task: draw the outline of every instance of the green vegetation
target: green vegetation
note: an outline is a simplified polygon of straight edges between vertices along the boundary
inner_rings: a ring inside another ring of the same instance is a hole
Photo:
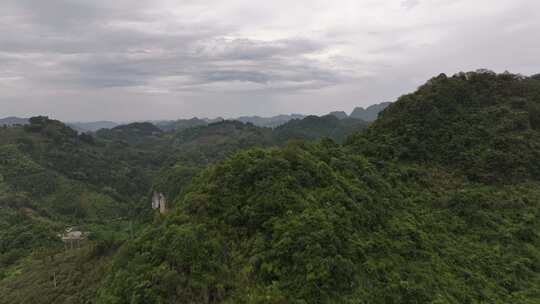
[[[540,178],[540,134],[538,126],[540,99],[540,83],[537,79],[510,74],[496,74],[485,71],[478,73],[462,73],[449,78],[443,74],[431,80],[416,92],[402,97],[392,106],[385,110],[369,131],[367,136],[360,139],[358,146],[362,151],[370,154],[403,161],[424,162],[432,162],[457,169],[473,181],[496,182],[515,182]],[[364,139],[369,145],[363,144]]]
[[[129,225],[141,227],[153,219],[148,207],[150,192],[154,190],[165,193],[167,198],[174,198],[190,183],[192,178],[209,165],[226,158],[241,150],[253,147],[269,147],[275,144],[273,130],[233,121],[224,121],[203,126],[170,132],[164,132],[150,123],[136,123],[99,131],[95,135],[79,134],[60,122],[43,117],[30,118],[28,125],[0,129],[0,202],[2,207],[0,214],[1,239],[0,244],[0,278],[7,269],[38,249],[45,248],[60,250],[62,245],[57,235],[67,227],[75,225],[89,230],[96,241],[112,246],[127,239],[129,235],[121,232],[129,229]]]
[[[341,143],[349,136],[355,133],[363,130],[367,127],[367,123],[359,119],[343,118],[341,119],[332,114],[321,117],[309,116],[300,120],[292,120],[287,123],[276,128],[274,134],[277,142],[284,143],[291,139],[311,141],[315,141],[325,137],[330,138],[335,141]]]
[[[113,161],[105,158],[93,145],[87,143],[73,131],[57,121],[52,121],[42,117],[31,118],[28,126],[9,128],[0,130],[1,137],[0,154],[0,278],[9,273],[9,267],[36,252],[61,250],[63,246],[57,234],[62,233],[66,227],[74,225],[108,227],[113,219],[127,215],[130,208],[128,195],[121,196],[119,192],[130,190],[121,187],[115,189],[103,186],[108,180],[114,185],[124,185],[124,181],[112,175],[110,171]]]
[[[165,131],[180,131],[191,128],[200,126],[204,126],[208,125],[211,121],[204,119],[199,119],[195,117],[190,119],[181,119],[174,121],[160,121],[155,123],[156,126]],[[217,119],[218,121],[222,119]],[[212,121],[215,122],[217,121]]]
[[[148,122],[138,123],[140,122],[136,122],[125,125],[118,126],[111,129],[102,129],[97,131],[96,134],[100,138],[112,140],[123,141],[133,145],[142,144],[147,144],[157,137],[161,136],[163,132],[160,128]]]
[[[76,304],[95,303],[95,296],[101,285],[103,275],[106,271],[112,257],[110,252],[105,252],[94,246],[87,246],[82,249],[46,255],[37,253],[18,267],[11,270],[9,276],[0,283],[0,303],[63,303]]]
[[[177,202],[178,210],[157,227],[149,229],[138,239],[124,248],[118,255],[99,299],[104,303],[157,303],[171,299],[184,302],[263,303],[469,303],[489,302],[522,303],[538,298],[539,228],[539,183],[500,187],[465,184],[463,180],[432,169],[376,164],[361,156],[351,156],[345,148],[324,144],[304,147],[293,146],[266,152],[257,150],[240,154],[204,173]],[[453,184],[443,185],[433,182],[440,177]]]
[[[35,117],[28,126],[0,129],[0,295],[0,303],[273,303],[540,303],[540,81],[537,76],[530,77],[481,71],[451,76],[440,75],[387,108],[364,133],[364,122],[329,116],[292,121],[275,129],[227,121],[175,131],[160,132],[148,124],[130,125],[91,137],[80,136],[56,122]],[[55,234],[68,222],[82,224],[94,234],[81,249],[61,253]],[[153,190],[164,193],[174,209],[164,216],[150,214],[148,196]],[[127,218],[134,221],[134,229],[129,229]],[[56,288],[51,277],[57,275]],[[45,293],[38,297],[36,288]]]

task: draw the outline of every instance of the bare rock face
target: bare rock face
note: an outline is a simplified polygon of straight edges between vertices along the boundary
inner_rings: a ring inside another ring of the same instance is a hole
[[[161,214],[165,214],[167,212],[166,205],[166,201],[165,197],[162,193],[156,192],[154,192],[152,198],[152,209],[155,209],[153,210],[159,209],[159,211]]]

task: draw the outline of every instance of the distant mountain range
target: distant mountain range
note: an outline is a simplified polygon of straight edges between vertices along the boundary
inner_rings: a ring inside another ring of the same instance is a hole
[[[70,122],[66,123],[66,125],[77,131],[81,133],[86,132],[94,132],[100,129],[108,129],[116,127],[121,124],[110,121],[97,121],[95,122]],[[18,125],[25,125],[29,124],[29,118],[11,117],[4,118],[0,118],[0,127],[5,125],[9,126]]]
[[[188,119],[168,120],[148,121],[164,131],[168,131],[177,130],[177,131],[187,129],[192,127],[203,126],[216,122],[223,121],[224,119],[220,117],[213,119],[192,117],[194,118]]]
[[[344,119],[349,118],[349,117],[346,112],[342,111],[333,111],[326,115],[337,117],[336,118],[340,119]]]
[[[252,124],[259,127],[264,127],[275,128],[285,124],[293,120],[301,120],[311,115],[295,114],[282,114],[270,117],[252,116],[245,116],[229,119]],[[225,120],[224,118],[220,117],[212,119],[208,118],[199,118],[195,117],[190,119],[166,120],[148,121],[165,131],[178,130],[182,130],[193,127],[202,126]],[[363,107],[356,107],[349,116],[345,111],[334,111],[327,114],[327,115],[334,116],[341,120],[350,118],[353,119],[359,119],[369,123],[375,121],[379,113],[391,104],[391,102],[383,102],[383,103],[372,105],[364,109]]]
[[[341,120],[349,118],[362,120],[366,122],[372,122],[376,120],[379,113],[391,104],[391,102],[384,102],[382,103],[373,105],[366,108],[360,107],[355,108],[350,115],[343,111],[334,111],[327,114],[335,117]],[[258,126],[275,128],[295,119],[303,119],[307,117],[307,115],[297,114],[291,114],[289,115],[281,115],[270,117],[248,116],[239,117],[234,119],[243,122],[248,122]]]
[[[274,128],[284,124],[294,119],[302,119],[306,117],[305,115],[297,114],[292,114],[288,115],[279,115],[271,117],[249,116],[244,116],[234,119],[246,123],[251,123],[257,126],[264,127],[269,127]]]
[[[16,125],[24,125],[28,124],[28,119],[24,118],[14,117],[8,117],[4,118],[0,118],[0,126],[5,126],[5,125],[9,126]]]
[[[367,122],[372,122],[376,120],[378,116],[378,114],[390,105],[393,103],[389,102],[383,102],[383,103],[372,105],[364,109],[363,107],[356,107],[350,115],[350,118],[354,118],[363,120]]]
[[[194,117],[189,119],[167,120],[163,120],[147,121],[164,131],[181,130],[199,126],[204,126],[213,123],[226,120],[220,117],[212,119],[208,118],[200,118]],[[243,116],[229,120],[236,120],[245,123],[250,123],[256,126],[262,127],[275,128],[285,124],[293,120],[301,120],[309,116],[300,114],[287,114],[269,117],[251,116]],[[390,101],[370,106],[364,109],[363,107],[356,107],[349,116],[345,111],[334,111],[326,115],[333,116],[341,120],[350,118],[362,120],[369,123],[375,121],[379,113],[391,104]],[[125,124],[109,121],[96,121],[94,122],[66,122],[67,125],[80,133],[95,132],[101,129],[111,129]],[[0,119],[0,126],[5,125],[9,126],[16,125],[23,125],[28,124],[28,118],[10,117]]]
[[[94,132],[101,129],[110,129],[115,127],[119,125],[118,123],[110,121],[97,121],[95,122],[73,122],[65,123],[69,126],[75,130],[79,132]]]

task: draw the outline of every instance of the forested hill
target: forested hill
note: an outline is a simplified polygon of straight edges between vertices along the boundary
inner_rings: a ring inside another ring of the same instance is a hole
[[[443,74],[430,80],[415,92],[404,96],[384,111],[365,136],[358,136],[358,148],[363,152],[371,155],[388,159],[411,162],[431,162],[457,169],[473,181],[497,181],[505,183],[523,180],[540,178],[540,77],[526,77],[510,74],[497,74],[485,71],[458,74],[450,78]]]
[[[349,136],[355,133],[363,131],[367,127],[368,123],[360,119],[344,118],[339,118],[334,115],[330,114],[322,117],[314,116],[308,116],[302,119],[295,119],[275,128],[273,134],[276,142],[283,143],[294,139],[311,141],[318,140],[324,137],[330,138],[335,141],[341,143]]]
[[[159,128],[153,124],[148,122],[137,122],[129,124],[117,126],[111,129],[101,129],[97,131],[95,135],[100,138],[108,140],[125,142],[134,145],[146,145],[152,142],[156,137],[160,137],[164,132]]]
[[[356,107],[351,113],[349,117],[352,118],[359,119],[363,120],[367,122],[372,122],[376,120],[378,116],[378,114],[384,110],[386,108],[392,104],[389,102],[384,102],[382,103],[376,104],[369,106],[368,107],[364,109],[363,107]]]
[[[146,195],[146,188],[150,187],[151,167],[140,167],[136,165],[137,156],[125,150],[120,157],[118,151],[111,149],[87,135],[80,135],[60,122],[43,117],[30,118],[28,125],[0,129],[0,283],[11,283],[14,274],[21,273],[20,267],[27,266],[31,270],[23,272],[33,278],[40,275],[48,276],[49,272],[34,272],[34,261],[39,261],[39,256],[61,254],[63,246],[57,234],[62,233],[67,226],[83,225],[86,230],[92,231],[92,238],[111,243],[118,239],[125,239],[127,224],[125,217],[138,212],[139,198]],[[11,294],[18,297],[37,293],[21,293],[16,289],[7,291],[3,289],[0,293],[4,297]],[[28,301],[11,299],[10,303],[24,303]],[[26,281],[24,286],[32,287],[33,279]],[[123,157],[134,161],[126,161]]]
[[[227,121],[170,133],[145,133],[141,126],[131,126],[112,137],[87,138],[62,129],[49,137],[49,127],[20,127],[2,130],[18,143],[6,139],[4,149],[20,155],[18,163],[30,163],[22,168],[44,167],[78,183],[83,180],[67,170],[60,170],[48,160],[57,154],[71,160],[70,152],[89,150],[104,158],[122,155],[119,150],[134,154],[110,160],[123,171],[134,166],[145,176],[151,176],[151,186],[141,186],[145,191],[156,190],[165,193],[173,210],[153,219],[141,212],[134,238],[97,239],[80,251],[52,254],[55,259],[42,259],[35,249],[55,246],[32,241],[22,242],[15,230],[1,230],[0,253],[5,266],[0,269],[0,303],[367,303],[510,303],[527,304],[540,302],[540,223],[539,138],[540,78],[481,71],[433,78],[415,92],[404,96],[384,110],[375,123],[338,144],[352,130],[333,116],[292,121],[286,129],[259,128],[253,125]],[[12,162],[3,162],[0,192],[11,193],[18,178]],[[3,211],[19,212],[40,224],[47,214],[25,211],[16,199],[1,200]],[[17,244],[26,244],[26,259],[14,261],[9,258]],[[34,154],[23,149],[28,139],[42,150]],[[290,139],[319,139],[322,134],[328,137],[314,142],[279,140],[279,133]],[[99,181],[84,183],[90,191],[101,191]],[[140,204],[127,198],[128,211]],[[23,189],[17,195],[33,200]],[[2,227],[18,227],[13,220]],[[51,273],[58,275],[52,289]],[[331,130],[340,127],[339,138]],[[119,189],[119,201],[126,200]],[[5,231],[12,237],[4,242]]]
[[[151,219],[148,201],[152,189],[161,191],[172,197],[199,172],[211,164],[224,159],[241,150],[257,147],[270,147],[288,141],[283,135],[278,142],[271,129],[258,127],[236,121],[223,121],[202,126],[166,132],[150,123],[134,123],[101,130],[94,134],[80,134],[61,122],[44,117],[33,117],[24,125],[0,128],[0,228],[0,279],[7,269],[36,250],[48,249],[57,250],[61,245],[56,235],[71,225],[77,225],[92,232],[97,242],[115,246],[127,238],[128,220],[135,221],[139,227]],[[299,137],[308,140],[316,140],[325,135],[314,129],[309,138]]]
[[[125,246],[116,257],[98,298],[101,303],[504,303],[539,303],[540,269],[540,184],[537,180],[535,164],[523,165],[513,153],[534,161],[538,155],[536,116],[538,104],[538,79],[508,74],[497,75],[481,71],[448,77],[441,75],[386,109],[379,120],[364,134],[354,135],[343,147],[328,140],[315,144],[292,143],[281,149],[255,150],[240,153],[207,170],[176,198],[176,211]],[[495,166],[504,165],[509,174],[505,177]],[[507,150],[510,141],[523,151]]]

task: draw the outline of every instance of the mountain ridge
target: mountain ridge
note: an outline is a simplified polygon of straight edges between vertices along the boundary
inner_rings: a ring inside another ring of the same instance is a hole
[[[361,119],[367,122],[372,122],[376,120],[379,113],[392,104],[391,102],[385,102],[377,104],[371,105],[364,109],[363,107],[358,107],[354,108],[349,117]]]

